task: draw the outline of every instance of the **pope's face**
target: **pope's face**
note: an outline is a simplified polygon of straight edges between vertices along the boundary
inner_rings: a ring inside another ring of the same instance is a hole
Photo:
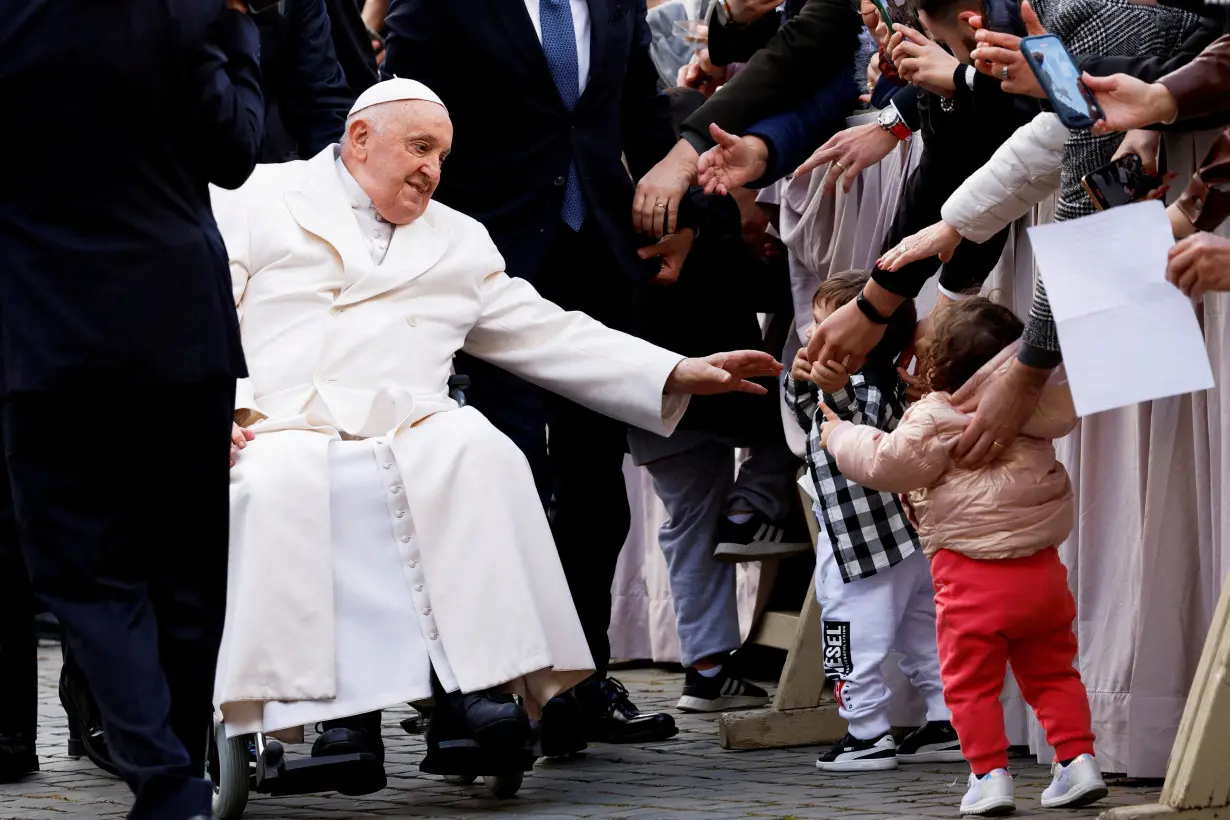
[[[423,214],[440,180],[441,167],[451,148],[453,129],[446,109],[434,103],[423,101],[406,101],[388,104],[396,107],[374,118],[372,123],[359,120],[352,124],[348,137],[357,168],[349,168],[382,217],[397,226],[411,223]]]

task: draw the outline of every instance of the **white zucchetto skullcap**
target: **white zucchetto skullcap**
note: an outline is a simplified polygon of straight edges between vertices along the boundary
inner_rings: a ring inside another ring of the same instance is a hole
[[[350,116],[373,105],[395,101],[422,100],[444,106],[442,100],[426,85],[415,80],[393,77],[395,78],[376,83],[363,92],[357,99],[349,112]]]

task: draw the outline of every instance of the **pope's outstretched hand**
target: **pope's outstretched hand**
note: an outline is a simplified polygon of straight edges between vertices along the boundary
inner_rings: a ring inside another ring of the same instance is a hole
[[[682,360],[670,374],[666,387],[666,393],[679,394],[710,395],[731,392],[762,394],[767,392],[764,387],[749,380],[754,378],[779,376],[783,366],[766,352],[749,350],[715,353],[703,358],[690,358]]]

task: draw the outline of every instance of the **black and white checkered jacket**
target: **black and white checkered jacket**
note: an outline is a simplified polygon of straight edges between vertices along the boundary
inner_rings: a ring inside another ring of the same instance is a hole
[[[898,497],[891,493],[874,491],[846,479],[838,469],[832,455],[820,445],[822,416],[818,408],[820,392],[814,383],[794,380],[788,372],[783,379],[786,399],[801,427],[808,432],[807,449],[808,468],[818,496],[821,522],[834,551],[843,579],[846,583],[871,576],[900,562],[921,548],[917,534],[908,520]],[[824,403],[842,419],[888,431],[895,429],[904,411],[904,388],[892,372],[891,378],[868,380],[863,370],[852,375],[849,383],[840,391],[823,395]],[[890,383],[895,386],[886,390],[877,385]]]
[[[1046,29],[1060,38],[1071,55],[1096,55],[1105,57],[1146,55],[1164,57],[1174,54],[1199,25],[1199,17],[1181,10],[1162,5],[1145,5],[1125,0],[1032,0],[1032,6]],[[1056,212],[1056,222],[1093,214],[1095,207],[1081,184],[1083,177],[1110,162],[1122,139],[1122,134],[1095,136],[1087,129],[1073,130],[1065,149],[1061,186]],[[1058,354],[1060,346],[1045,288],[1039,279],[1023,341],[1038,349]]]

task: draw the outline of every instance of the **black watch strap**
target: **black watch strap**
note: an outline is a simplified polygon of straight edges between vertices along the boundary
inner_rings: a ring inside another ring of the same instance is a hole
[[[891,318],[883,316],[865,296],[862,292],[856,297],[856,304],[862,313],[871,321],[876,324],[885,325],[889,323]]]

